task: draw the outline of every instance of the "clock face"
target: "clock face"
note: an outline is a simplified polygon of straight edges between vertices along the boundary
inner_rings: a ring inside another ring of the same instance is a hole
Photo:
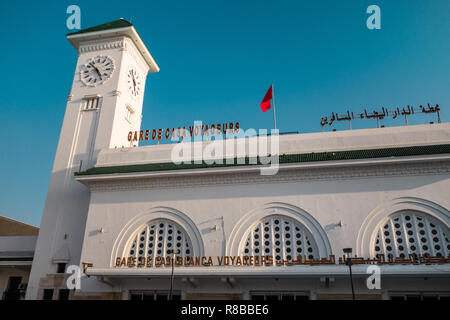
[[[114,65],[113,61],[110,57],[104,56],[97,56],[87,61],[86,64],[82,65],[80,69],[80,78],[83,83],[89,86],[95,86],[101,84],[110,79],[113,73],[114,69]]]
[[[130,93],[133,97],[135,97],[139,96],[142,90],[142,84],[140,76],[136,70],[137,69],[131,68],[128,70],[127,77],[127,81],[128,89]]]

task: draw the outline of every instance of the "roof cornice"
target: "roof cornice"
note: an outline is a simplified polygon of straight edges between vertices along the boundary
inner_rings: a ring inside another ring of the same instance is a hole
[[[294,172],[302,173],[304,179],[325,172],[337,172],[344,177],[350,178],[352,176],[365,176],[361,172],[374,170],[378,172],[375,168],[381,168],[385,169],[387,175],[391,174],[400,168],[403,168],[401,172],[396,172],[406,175],[406,171],[418,174],[422,171],[427,172],[435,172],[437,170],[443,173],[449,171],[441,168],[444,163],[450,163],[450,154],[443,155],[430,155],[395,158],[365,159],[348,160],[279,164],[279,173],[274,176],[263,176],[267,181],[272,180],[282,179],[279,174],[294,176]],[[131,172],[84,175],[76,175],[75,179],[81,183],[88,185],[92,183],[114,181],[122,181],[154,179],[184,179],[223,175],[234,176],[260,175],[260,170],[268,166],[256,165],[244,165],[242,166],[193,169]],[[308,172],[307,176],[304,172]],[[349,167],[351,172],[348,172]]]
[[[68,41],[72,44],[78,52],[80,47],[83,43],[90,41],[97,40],[102,40],[110,38],[114,38],[120,36],[128,37],[133,42],[147,64],[149,69],[148,73],[159,72],[160,68],[159,67],[142,40],[133,25],[124,27],[89,32],[75,33],[68,34],[66,37]]]

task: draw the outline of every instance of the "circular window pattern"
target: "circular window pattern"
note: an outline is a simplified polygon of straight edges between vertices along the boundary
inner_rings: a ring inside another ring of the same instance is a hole
[[[250,256],[273,256],[274,264],[278,261],[296,259],[298,255],[312,259],[318,258],[318,251],[317,246],[310,232],[300,223],[290,218],[282,216],[269,216],[256,224],[247,234],[245,238],[244,245],[241,251],[241,255]],[[264,239],[264,241],[259,241],[259,239]]]
[[[374,250],[375,255],[380,254],[391,255],[394,257],[408,257],[411,253],[417,257],[420,255],[441,256],[448,256],[450,251],[450,243],[448,236],[450,233],[449,228],[431,216],[411,211],[405,211],[390,216],[386,222],[382,225],[378,229],[375,241]]]
[[[150,257],[153,265],[156,257],[164,258],[172,255],[170,250],[177,249],[181,252],[176,256],[187,257],[192,256],[192,245],[190,240],[183,228],[177,224],[168,220],[161,219],[157,220],[153,220],[139,230],[135,236],[128,251],[130,257],[135,257],[138,259]]]

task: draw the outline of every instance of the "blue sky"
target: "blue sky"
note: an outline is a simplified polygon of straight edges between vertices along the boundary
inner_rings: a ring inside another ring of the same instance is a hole
[[[124,17],[133,23],[161,68],[161,72],[149,76],[145,93],[142,128],[147,129],[192,125],[194,120],[201,120],[205,123],[240,122],[242,128],[272,128],[273,113],[260,111],[259,104],[270,84],[274,83],[278,126],[281,131],[321,132],[320,119],[334,112],[359,111],[432,103],[441,105],[441,121],[449,121],[450,80],[450,2],[445,0],[373,1],[358,0],[332,1],[319,0],[311,1],[233,1],[110,1],[69,1],[40,2],[1,1],[0,37],[2,41],[0,56],[2,75],[0,79],[0,145],[0,214],[39,226],[47,191],[52,166],[77,57],[76,51],[66,40],[66,8],[73,3],[80,7],[82,29]],[[381,7],[381,30],[368,30],[366,9],[371,3]],[[352,122],[353,128],[376,127],[376,121],[362,120]],[[436,121],[434,116],[418,116],[409,120],[410,124]],[[385,126],[404,125],[399,119],[382,121]],[[339,124],[333,128],[346,129],[348,124]]]

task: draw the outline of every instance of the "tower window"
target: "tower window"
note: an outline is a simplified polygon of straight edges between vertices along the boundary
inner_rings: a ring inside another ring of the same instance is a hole
[[[57,266],[57,273],[65,273],[66,263],[58,263]]]
[[[85,97],[84,98],[85,102],[84,106],[84,110],[95,110],[99,108],[100,107],[99,103],[100,97],[98,96],[87,96]]]

